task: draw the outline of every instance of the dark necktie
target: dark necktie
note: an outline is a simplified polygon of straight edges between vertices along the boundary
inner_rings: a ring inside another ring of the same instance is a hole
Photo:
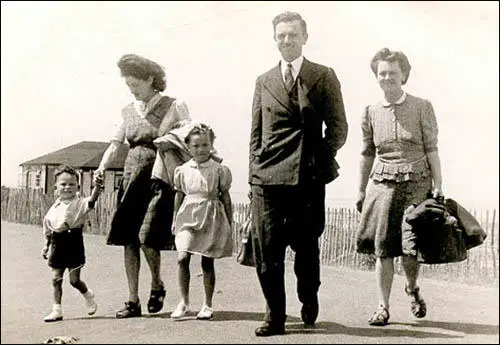
[[[285,86],[288,92],[290,92],[292,89],[294,82],[293,76],[292,74],[291,67],[292,67],[290,63],[288,63],[287,66],[285,73]]]

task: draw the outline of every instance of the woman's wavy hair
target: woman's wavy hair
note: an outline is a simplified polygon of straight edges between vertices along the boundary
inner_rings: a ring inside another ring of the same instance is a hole
[[[403,78],[402,82],[403,86],[407,81],[410,73],[411,67],[407,57],[403,52],[399,51],[392,51],[387,48],[383,48],[377,52],[371,60],[370,65],[371,69],[376,77],[377,73],[378,63],[382,61],[394,62],[398,62],[399,65],[403,74]]]
[[[117,64],[121,72],[121,76],[124,77],[131,76],[143,80],[147,80],[151,75],[153,78],[152,87],[158,91],[164,91],[166,87],[166,75],[163,67],[157,63],[153,61],[135,54],[124,54],[119,60]]]

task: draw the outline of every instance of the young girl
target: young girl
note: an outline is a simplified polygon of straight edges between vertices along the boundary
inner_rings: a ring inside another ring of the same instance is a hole
[[[197,315],[198,319],[207,320],[213,317],[212,301],[215,283],[214,258],[232,257],[232,204],[229,191],[232,180],[232,176],[228,167],[220,164],[212,158],[213,144],[215,136],[211,128],[204,124],[195,124],[186,136],[185,141],[193,158],[174,170],[174,186],[177,191],[174,204],[174,226],[175,242],[178,253],[178,277],[182,299],[175,310],[171,313],[171,318],[178,319],[185,316],[189,311],[189,288],[190,274],[189,267],[191,254],[200,254],[205,294],[204,304]]]
[[[45,323],[63,320],[61,304],[63,276],[65,269],[69,269],[70,284],[83,295],[88,314],[93,316],[98,308],[94,298],[94,294],[80,278],[80,272],[85,262],[85,256],[82,230],[88,214],[98,197],[101,187],[100,182],[93,190],[91,196],[84,198],[77,196],[78,184],[78,173],[71,167],[63,165],[56,169],[54,173],[55,183],[55,193],[58,197],[43,219],[43,232],[46,240],[46,244],[42,251],[43,258],[48,260],[48,265],[53,268],[54,276],[52,281],[54,302],[52,311],[44,319]]]

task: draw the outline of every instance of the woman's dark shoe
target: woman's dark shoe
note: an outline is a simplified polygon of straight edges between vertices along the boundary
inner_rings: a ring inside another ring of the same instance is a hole
[[[163,305],[164,299],[166,295],[166,291],[164,287],[163,287],[159,290],[151,290],[150,297],[148,303],[148,312],[151,313],[156,313],[160,311],[163,307]]]
[[[419,287],[417,287],[412,291],[408,290],[407,286],[405,286],[405,292],[411,299],[411,310],[414,316],[418,318],[422,318],[426,316],[426,304],[419,291],[420,291]]]
[[[138,317],[142,315],[141,307],[140,302],[135,303],[130,301],[126,302],[125,303],[125,308],[117,312],[116,315],[117,318],[123,318]]]
[[[263,337],[277,335],[281,335],[285,334],[285,328],[283,324],[278,325],[268,322],[264,322],[262,326],[258,327],[255,331],[255,335],[259,337]]]

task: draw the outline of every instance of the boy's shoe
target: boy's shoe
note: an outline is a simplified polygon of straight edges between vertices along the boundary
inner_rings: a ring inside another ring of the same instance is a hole
[[[84,295],[85,300],[85,304],[87,309],[88,315],[93,315],[96,313],[97,309],[97,305],[95,301],[95,296],[92,290],[90,289],[89,288],[85,297]]]
[[[200,311],[197,315],[197,319],[202,320],[208,320],[212,319],[213,315],[213,308],[206,306],[208,305],[203,305]]]
[[[175,310],[171,313],[171,318],[174,319],[178,319],[186,316],[189,312],[189,307],[182,302],[180,302],[177,306]]]
[[[116,318],[121,318],[138,317],[142,315],[141,305],[140,302],[135,303],[130,301],[126,302],[125,303],[125,308],[124,308],[116,313]]]
[[[61,309],[53,309],[44,319],[45,322],[54,322],[63,320],[63,317]]]

